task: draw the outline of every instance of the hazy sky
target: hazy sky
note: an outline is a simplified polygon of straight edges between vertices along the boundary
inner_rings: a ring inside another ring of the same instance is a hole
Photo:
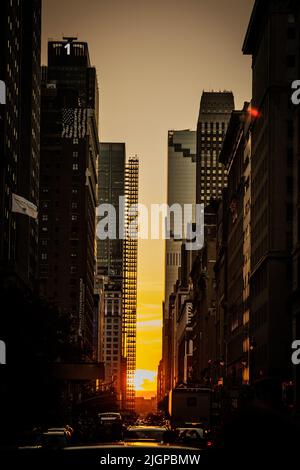
[[[251,69],[250,58],[242,56],[241,49],[254,0],[121,0],[43,0],[43,63],[46,63],[46,44],[48,39],[61,39],[63,35],[78,36],[79,40],[88,42],[92,64],[97,68],[100,97],[100,141],[126,141],[127,157],[136,154],[140,157],[140,202],[146,204],[166,202],[167,138],[168,129],[195,129],[202,90],[232,90],[235,96],[236,107],[241,108],[243,101],[251,99]],[[138,274],[138,327],[137,368],[155,372],[161,355],[161,307],[164,285],[164,243],[160,241],[141,241],[139,245]],[[140,378],[148,378],[147,388],[154,389],[152,372],[138,374]]]

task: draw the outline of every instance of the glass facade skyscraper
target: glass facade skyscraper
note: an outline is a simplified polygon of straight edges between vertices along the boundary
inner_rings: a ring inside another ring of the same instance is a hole
[[[173,204],[177,204],[183,209],[185,203],[195,205],[196,201],[196,132],[189,130],[179,130],[181,131],[170,130],[168,133],[168,166],[167,189],[167,203],[170,208]],[[165,269],[165,292],[163,308],[163,337],[162,341],[163,355],[162,368],[164,393],[168,392],[170,388],[170,353],[169,348],[170,340],[169,335],[171,334],[169,326],[169,299],[178,278],[179,270],[181,266],[181,251],[182,239],[176,238],[179,234],[175,232],[174,219],[171,213],[170,222],[170,238],[166,240]],[[182,224],[181,229],[183,238],[185,237],[186,229]],[[195,215],[193,210],[193,223]]]

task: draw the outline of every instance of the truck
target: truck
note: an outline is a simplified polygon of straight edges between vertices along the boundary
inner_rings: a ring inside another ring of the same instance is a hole
[[[173,428],[180,428],[201,425],[209,426],[211,420],[212,392],[210,388],[202,387],[193,387],[183,386],[181,387],[176,387],[170,391],[168,404],[170,419],[170,423]]]

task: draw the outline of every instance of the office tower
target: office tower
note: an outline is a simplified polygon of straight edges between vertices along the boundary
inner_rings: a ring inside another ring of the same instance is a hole
[[[180,206],[183,210],[185,204],[190,204],[195,206],[196,200],[196,132],[189,130],[172,131],[168,132],[168,159],[167,202],[169,208],[176,204]],[[181,223],[181,227],[182,234],[175,233],[175,218],[171,215],[169,219],[170,225],[170,238],[166,240],[165,279],[165,291],[163,311],[163,372],[165,387],[165,394],[169,391],[171,386],[170,367],[172,359],[170,349],[170,326],[169,297],[173,291],[174,287],[178,278],[178,270],[181,265],[181,248],[182,240],[186,235],[186,226],[184,228],[183,217]],[[195,214],[193,210],[192,217],[193,222]]]
[[[134,410],[135,406],[135,381],[136,359],[136,325],[137,315],[136,311],[137,303],[137,259],[138,255],[137,222],[137,215],[139,171],[139,160],[135,157],[131,157],[126,165],[125,174],[125,233],[123,257],[123,341],[123,354],[126,380],[124,380],[123,401],[123,408],[130,410]]]
[[[6,98],[6,104],[0,104],[0,149],[2,163],[0,167],[0,258],[1,274],[6,277],[13,278],[22,287],[34,288],[37,276],[37,255],[38,233],[37,213],[39,178],[40,105],[40,60],[41,38],[41,0],[30,0],[26,2],[3,0],[1,4],[0,31],[1,52],[0,57],[0,77],[3,94]]]
[[[282,400],[282,392],[291,379],[291,351],[292,333],[291,314],[292,274],[292,259],[296,268],[298,254],[291,255],[293,244],[293,214],[298,213],[298,152],[296,147],[298,126],[295,108],[291,101],[291,82],[298,78],[296,65],[299,49],[299,2],[256,1],[243,45],[243,53],[252,56],[252,106],[255,112],[255,120],[252,127],[251,146],[251,270],[250,287],[251,303],[250,316],[252,348],[250,360],[252,381],[261,398],[274,403]],[[299,286],[296,274],[294,281],[294,287]],[[293,189],[297,195],[297,203],[293,195]],[[296,233],[297,245],[299,239]]]
[[[98,197],[99,205],[104,204],[112,204],[116,212],[115,231],[116,239],[108,238],[104,240],[97,239],[97,285],[102,287],[101,295],[103,299],[101,313],[104,322],[103,333],[101,340],[103,347],[103,356],[105,368],[105,384],[115,388],[119,404],[121,400],[121,378],[122,372],[121,368],[122,354],[122,291],[123,269],[123,240],[119,233],[119,212],[124,209],[119,206],[120,198],[124,198],[125,192],[125,143],[100,143],[100,152],[98,176]],[[100,215],[96,220],[100,221]]]
[[[167,197],[167,203],[170,208],[177,203],[183,210],[186,203],[195,206],[196,200],[196,131],[184,130],[182,131],[169,131],[168,136],[168,162]],[[170,220],[170,238],[166,240],[166,264],[165,287],[165,308],[168,309],[168,297],[172,291],[178,277],[178,269],[181,265],[181,244],[186,234],[183,217],[181,223],[182,236],[176,233],[175,220],[171,213]],[[193,223],[194,221],[194,210],[193,212]]]
[[[116,212],[116,223],[115,227],[116,239],[108,238],[104,240],[97,239],[97,275],[109,277],[119,284],[122,284],[123,264],[123,240],[119,235],[119,206],[120,198],[124,198],[125,188],[125,143],[100,143],[99,173],[98,174],[98,200],[99,204],[112,204]]]
[[[211,198],[217,199],[221,197],[223,187],[226,186],[227,180],[226,172],[223,165],[218,160],[218,158],[226,131],[231,112],[234,108],[234,98],[232,92],[206,92],[204,91],[201,96],[199,116],[197,126],[197,184],[196,197],[197,203],[209,204]]]
[[[99,150],[98,127],[98,88],[95,68],[91,67],[87,43],[68,39],[64,41],[49,41],[48,46],[48,66],[42,68],[41,147],[40,184],[39,266],[40,288],[41,295],[58,306],[62,312],[70,316],[74,332],[74,338],[81,346],[84,357],[93,358],[93,334],[95,317],[94,293],[96,254],[95,250],[97,191],[97,169]]]

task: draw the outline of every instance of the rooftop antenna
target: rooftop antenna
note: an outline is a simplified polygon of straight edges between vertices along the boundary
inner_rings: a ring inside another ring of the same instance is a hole
[[[74,42],[72,41],[79,39],[75,36],[63,36],[63,40],[67,41],[69,43]]]

